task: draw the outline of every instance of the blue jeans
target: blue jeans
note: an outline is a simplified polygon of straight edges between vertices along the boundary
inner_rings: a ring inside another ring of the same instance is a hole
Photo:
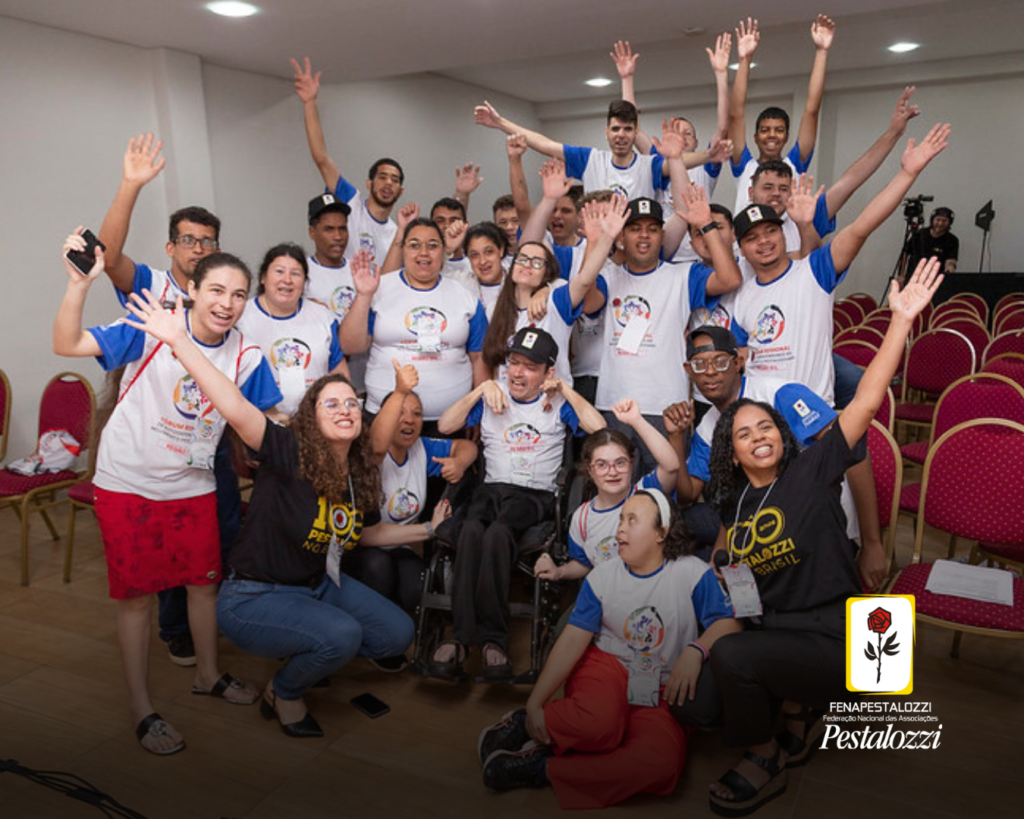
[[[274,692],[283,700],[297,700],[310,686],[342,667],[356,655],[374,658],[393,656],[404,652],[413,640],[414,628],[412,619],[393,603],[353,578],[342,573],[339,587],[327,577],[315,588],[232,579],[224,580],[216,603],[218,624],[226,637],[240,649],[257,656],[273,658],[289,657],[273,678]]]
[[[833,354],[833,364],[835,373],[834,392],[834,405],[836,409],[844,409],[852,400],[855,394],[864,370],[841,356]]]

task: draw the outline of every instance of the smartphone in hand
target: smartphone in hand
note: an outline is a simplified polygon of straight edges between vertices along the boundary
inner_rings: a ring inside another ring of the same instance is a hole
[[[93,234],[91,230],[87,229],[81,234],[86,243],[85,251],[70,250],[66,253],[66,257],[82,275],[88,276],[96,260],[96,248],[98,247],[105,252],[106,246]]]

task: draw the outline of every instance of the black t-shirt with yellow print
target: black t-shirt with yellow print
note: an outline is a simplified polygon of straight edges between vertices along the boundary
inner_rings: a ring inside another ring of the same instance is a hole
[[[261,447],[256,456],[259,465],[248,510],[240,536],[230,551],[229,564],[235,572],[254,579],[289,585],[316,585],[324,576],[328,551],[333,537],[346,548],[354,547],[362,534],[363,515],[349,504],[329,504],[325,498],[317,496],[311,484],[298,475],[299,459],[298,442],[291,431],[268,420]]]
[[[800,454],[772,487],[748,488],[738,515],[735,507],[723,511],[722,517],[733,559],[741,559],[751,567],[764,608],[785,611],[804,610],[860,593],[861,586],[854,558],[854,547],[846,534],[846,517],[840,503],[840,485],[845,471],[864,457],[866,445],[864,439],[851,451],[837,422],[822,438]]]

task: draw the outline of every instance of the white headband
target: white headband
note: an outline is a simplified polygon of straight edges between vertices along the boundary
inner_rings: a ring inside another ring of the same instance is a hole
[[[668,499],[660,490],[651,488],[646,488],[639,491],[638,494],[644,494],[650,496],[655,502],[658,507],[661,520],[661,525],[667,528],[671,526],[671,508]]]

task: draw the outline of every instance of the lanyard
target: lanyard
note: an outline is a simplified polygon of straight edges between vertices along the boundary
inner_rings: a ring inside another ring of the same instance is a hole
[[[751,524],[747,528],[744,534],[743,543],[738,551],[744,554],[750,535],[750,529],[755,523],[761,511],[777,481],[779,477],[775,477],[769,486],[764,496],[761,500],[751,520]],[[738,502],[734,519],[733,534],[728,543],[729,553],[729,560],[730,566],[733,562],[733,544],[735,540],[741,508],[746,495],[751,485],[749,481],[742,493]]]

